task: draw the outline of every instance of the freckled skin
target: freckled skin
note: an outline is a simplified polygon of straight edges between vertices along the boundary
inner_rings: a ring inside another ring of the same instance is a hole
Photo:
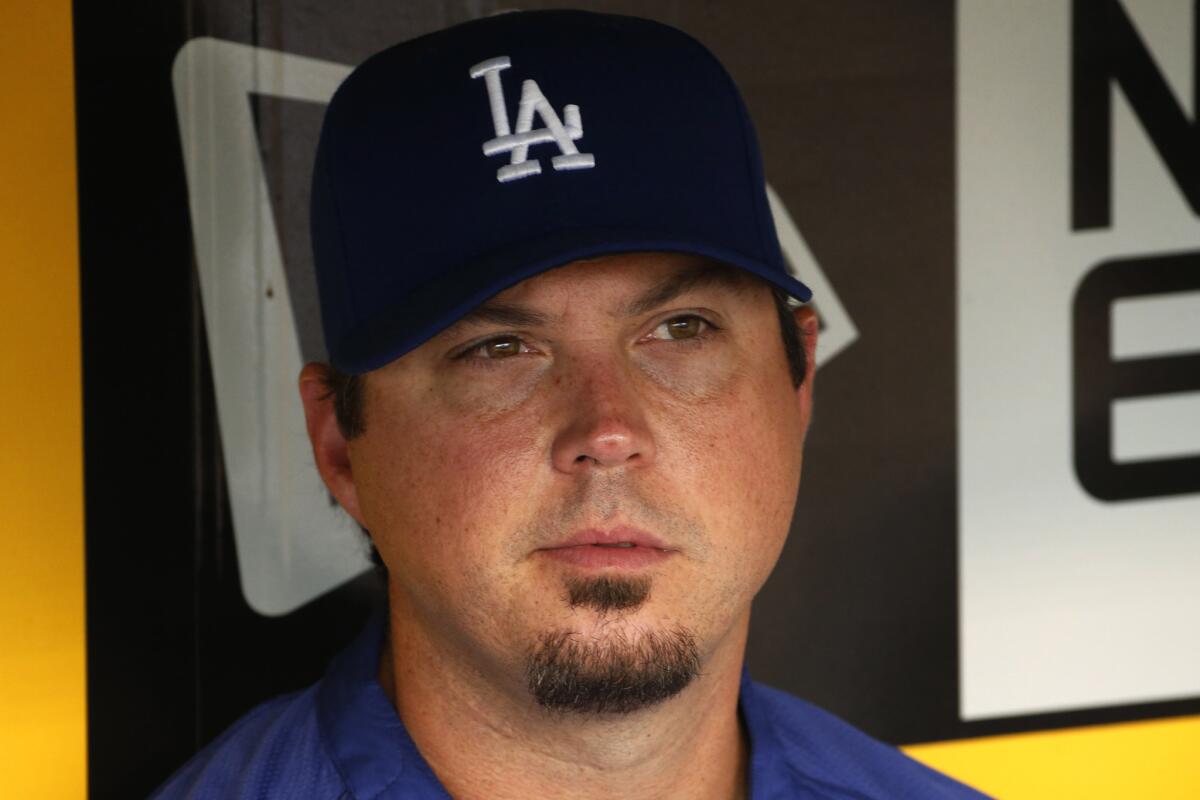
[[[348,475],[340,479],[324,464],[321,471],[341,503],[367,528],[389,569],[396,702],[407,724],[422,713],[422,703],[405,697],[405,685],[428,684],[424,669],[436,661],[445,689],[470,704],[505,706],[513,730],[536,719],[523,678],[523,655],[543,632],[572,629],[602,645],[606,637],[684,626],[696,636],[703,670],[736,682],[751,601],[773,568],[789,527],[801,468],[801,451],[809,413],[809,383],[799,392],[792,386],[770,291],[754,280],[739,289],[718,285],[701,286],[635,318],[616,313],[633,297],[682,269],[704,263],[691,255],[641,253],[578,262],[526,280],[496,298],[544,314],[547,325],[514,329],[490,323],[450,330],[366,377],[365,433],[347,445]],[[566,604],[563,583],[571,567],[536,552],[584,528],[630,525],[651,531],[677,552],[651,569],[652,589],[644,606],[612,617]],[[470,343],[506,333],[521,338],[522,352],[489,362],[475,353],[456,359]],[[695,312],[718,326],[692,339],[655,338],[664,320]]]

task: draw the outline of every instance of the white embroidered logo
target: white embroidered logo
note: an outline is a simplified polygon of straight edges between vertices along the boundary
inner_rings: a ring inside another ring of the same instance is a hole
[[[584,136],[579,106],[570,104],[563,108],[563,120],[559,117],[534,80],[524,80],[514,132],[510,132],[509,122],[500,75],[501,71],[511,66],[510,57],[500,56],[476,64],[469,71],[472,78],[483,77],[487,88],[496,137],[483,143],[483,151],[486,156],[509,152],[511,156],[510,163],[498,169],[497,180],[503,183],[542,173],[539,160],[527,160],[529,145],[556,142],[561,153],[550,160],[554,168],[559,171],[591,168],[595,166],[594,154],[579,152],[573,141]],[[533,129],[532,125],[535,112],[543,119],[545,127]]]

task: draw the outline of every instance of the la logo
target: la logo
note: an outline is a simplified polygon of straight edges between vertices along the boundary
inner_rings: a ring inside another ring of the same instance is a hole
[[[483,144],[483,152],[487,156],[511,152],[510,163],[497,169],[497,179],[501,184],[541,173],[541,165],[537,159],[528,160],[528,150],[531,145],[555,142],[561,153],[550,160],[556,171],[587,169],[595,166],[594,154],[579,152],[573,142],[584,134],[578,105],[565,105],[561,120],[534,80],[524,80],[514,132],[510,130],[509,121],[500,73],[511,66],[510,57],[500,56],[483,61],[470,68],[471,79],[484,77],[496,136]],[[542,119],[544,127],[532,129],[535,112]]]

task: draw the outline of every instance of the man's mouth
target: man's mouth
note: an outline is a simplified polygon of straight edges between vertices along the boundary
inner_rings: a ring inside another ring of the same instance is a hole
[[[579,531],[568,538],[538,551],[550,558],[585,569],[638,569],[659,563],[676,552],[655,536],[643,530],[627,527],[619,527],[611,529],[592,528]]]
[[[670,549],[667,544],[650,532],[630,526],[618,526],[611,528],[601,528],[595,527],[578,530],[566,538],[543,549],[553,549],[587,545],[606,547],[643,547],[664,550]]]

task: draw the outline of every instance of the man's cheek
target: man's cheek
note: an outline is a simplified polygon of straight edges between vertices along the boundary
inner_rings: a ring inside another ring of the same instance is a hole
[[[523,360],[516,364],[503,364],[486,367],[457,366],[435,385],[433,393],[445,416],[467,423],[480,423],[499,420],[520,410],[531,401],[544,377],[547,365],[530,357],[518,356]]]
[[[520,504],[527,501],[531,479],[530,471],[540,461],[535,452],[535,443],[526,435],[500,430],[484,431],[465,426],[457,429],[455,436],[442,437],[439,446],[430,447],[427,460],[413,471],[411,493],[415,502],[420,503],[423,517],[436,529],[454,529],[459,537],[479,537],[481,529],[510,517]]]
[[[761,407],[752,395],[734,398],[718,413],[707,414],[705,425],[687,432],[692,444],[684,466],[690,494],[706,508],[717,529],[737,532],[731,538],[756,547],[773,544],[781,524],[786,527],[794,501],[800,456],[789,449],[787,430],[761,424],[762,420],[771,418],[769,409]]]

